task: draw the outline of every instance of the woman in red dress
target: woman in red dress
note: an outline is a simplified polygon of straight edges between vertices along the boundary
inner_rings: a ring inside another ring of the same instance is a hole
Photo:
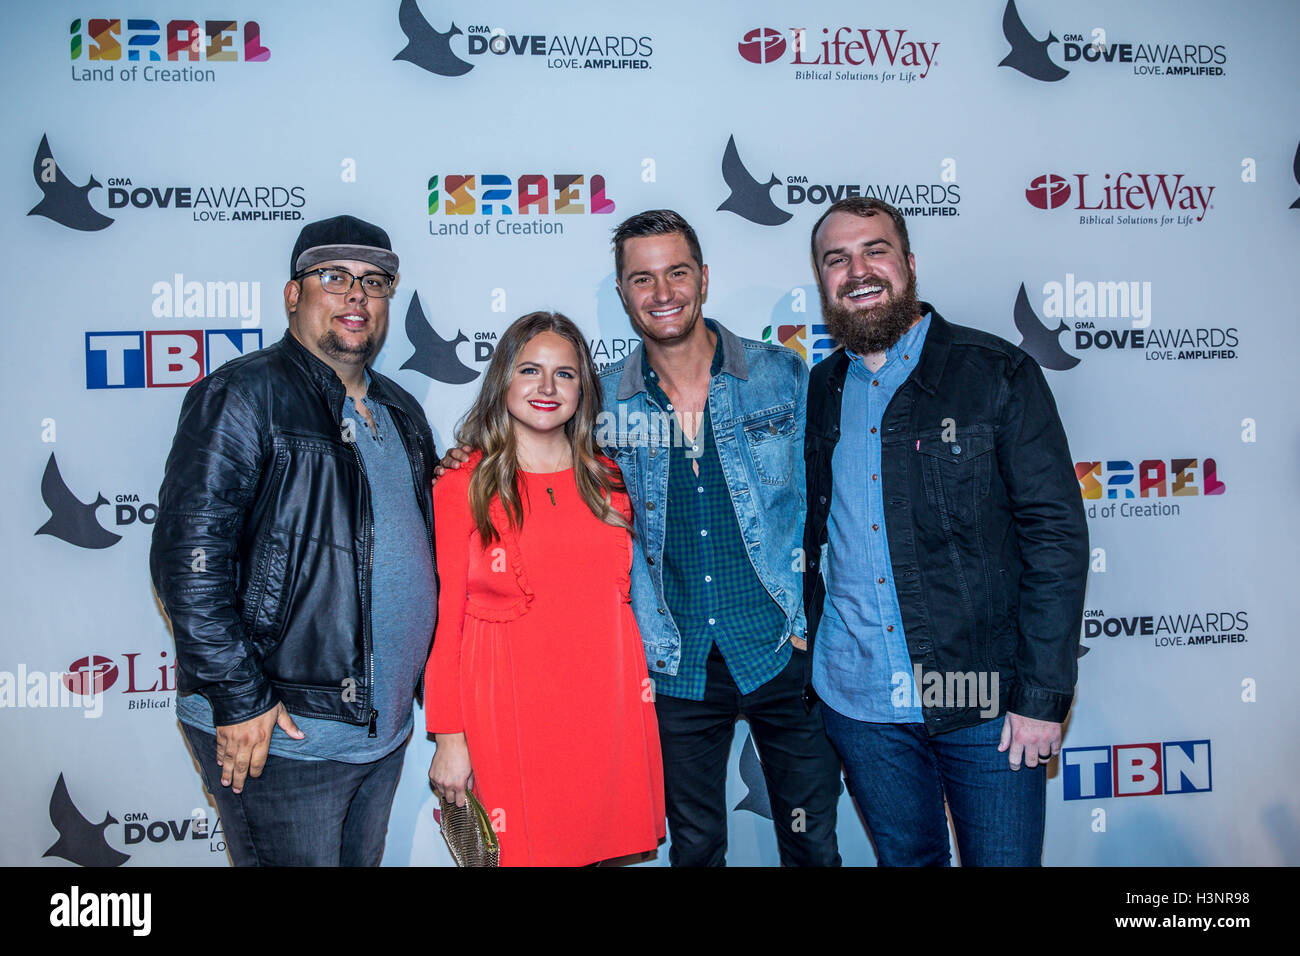
[[[615,465],[597,453],[593,439],[601,387],[583,335],[568,318],[539,311],[520,318],[504,333],[492,356],[480,394],[461,425],[458,440],[474,450],[466,465],[439,478],[433,493],[440,592],[437,630],[425,677],[427,726],[438,742],[429,775],[438,794],[463,806],[467,788],[478,796],[500,837],[500,865],[583,865],[654,849],[665,834],[661,755],[652,693],[639,634],[630,606],[631,512]]]

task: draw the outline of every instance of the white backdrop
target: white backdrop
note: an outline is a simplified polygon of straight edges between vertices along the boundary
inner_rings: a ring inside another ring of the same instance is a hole
[[[11,404],[3,420],[9,493],[0,507],[7,623],[0,641],[0,715],[8,773],[1,782],[0,863],[224,865],[220,833],[174,718],[174,648],[146,570],[152,512],[184,387],[226,359],[283,335],[282,289],[291,245],[302,223],[347,211],[385,226],[403,262],[389,338],[376,366],[422,399],[442,447],[472,397],[495,337],[521,313],[553,307],[578,320],[605,361],[624,355],[633,337],[613,289],[610,229],[642,208],[675,207],[696,225],[713,278],[707,312],[740,334],[785,342],[815,361],[826,353],[806,240],[830,193],[880,194],[908,210],[921,294],[948,318],[1022,342],[1044,364],[1065,420],[1095,547],[1075,709],[1048,784],[1047,864],[1299,864],[1294,641],[1297,507],[1290,477],[1300,443],[1290,381],[1297,341],[1299,7],[1290,2],[964,2],[610,6],[603,3],[235,3],[203,21],[193,3],[131,1],[112,8],[57,2],[11,17],[3,38],[5,192],[0,220],[9,266]],[[446,863],[425,775],[433,746],[416,734],[394,807],[385,865]],[[728,791],[732,863],[775,864],[775,843],[745,723],[738,724]],[[846,863],[874,861],[861,822],[844,794],[839,835]]]

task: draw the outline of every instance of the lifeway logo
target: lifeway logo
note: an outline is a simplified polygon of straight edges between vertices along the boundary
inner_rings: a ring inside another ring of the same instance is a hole
[[[847,197],[874,197],[897,207],[906,217],[959,216],[960,186],[956,181],[955,162],[944,160],[937,183],[835,183],[804,174],[791,174],[784,177],[784,188],[777,193],[785,206],[798,207],[806,204],[819,207]],[[782,180],[774,172],[765,182],[753,176],[742,160],[734,135],[731,135],[724,150],[721,166],[722,178],[730,193],[718,207],[718,211],[729,211],[755,224],[769,226],[780,225],[790,220],[793,214],[772,198],[772,188],[782,185]]]
[[[1108,615],[1099,607],[1084,611],[1083,638],[1138,639],[1146,643],[1149,637],[1152,646],[1165,648],[1182,647],[1201,647],[1226,644],[1243,644],[1247,642],[1248,619],[1246,610],[1226,611],[1146,613],[1134,615]]]
[[[121,535],[107,530],[97,516],[98,509],[111,502],[100,492],[91,503],[84,503],[71,491],[61,475],[55,455],[51,452],[41,480],[41,493],[43,501],[50,512],[50,518],[36,530],[35,535],[48,535],[82,548],[100,550],[110,547],[121,540]],[[123,492],[115,495],[115,523],[118,528],[135,524],[152,525],[157,517],[157,503],[143,501],[138,493]]]
[[[393,59],[406,61],[433,74],[452,77],[464,75],[485,60],[521,57],[554,70],[611,70],[652,68],[653,42],[650,36],[610,35],[593,30],[570,34],[513,33],[504,28],[472,24],[462,31],[453,21],[446,32],[437,31],[421,12],[416,0],[402,0],[398,13],[399,23],[408,43]],[[465,37],[453,45],[454,37]],[[476,63],[463,57],[477,58]]]
[[[1152,328],[1152,282],[1135,280],[1092,280],[1079,278],[1068,272],[1062,281],[1052,280],[1043,284],[1039,313],[1034,308],[1022,282],[1014,305],[1014,323],[1021,336],[1020,346],[1044,368],[1060,371],[1073,369],[1087,353],[1126,354],[1141,353],[1146,361],[1229,360],[1238,358],[1239,335],[1237,327]],[[1062,345],[1061,334],[1073,332],[1067,339],[1074,351],[1070,352]]]
[[[1116,173],[1075,173],[1068,177],[1053,173],[1040,174],[1031,179],[1025,190],[1026,201],[1037,209],[1056,210],[1073,200],[1073,209],[1080,213],[1079,224],[1159,225],[1189,225],[1203,221],[1208,210],[1213,209],[1212,198],[1216,186],[1191,183],[1185,173],[1135,173],[1124,171]],[[1148,211],[1157,215],[1137,215]]]
[[[737,45],[738,54],[749,63],[764,64],[780,62],[789,51],[789,65],[795,68],[795,80],[848,80],[907,83],[927,79],[935,63],[939,41],[924,41],[908,35],[908,30],[839,26],[818,28],[792,27],[785,33],[773,27],[757,27],[744,33]]]
[[[998,65],[1012,68],[1035,80],[1054,82],[1064,79],[1072,71],[1061,64],[1070,64],[1075,69],[1097,66],[1129,67],[1132,75],[1150,77],[1223,77],[1227,57],[1225,44],[1217,44],[1156,41],[1134,43],[1127,39],[1117,41],[1101,27],[1085,31],[1063,31],[1060,41],[1051,30],[1042,41],[1027,27],[1013,0],[1008,0],[1002,19],[1003,34],[1012,49]],[[1051,57],[1050,46],[1059,42],[1062,46],[1059,62]]]
[[[1064,800],[1099,799],[1115,797],[1170,795],[1212,791],[1211,741],[1204,739],[1167,742],[1069,748],[1061,750],[1061,763]]]

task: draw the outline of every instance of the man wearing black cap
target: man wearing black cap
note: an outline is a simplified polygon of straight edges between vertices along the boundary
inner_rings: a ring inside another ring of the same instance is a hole
[[[289,328],[281,342],[225,364],[187,392],[161,489],[151,553],[152,579],[174,629],[178,666],[178,715],[219,814],[235,865],[377,865],[382,854],[387,822],[412,721],[412,705],[430,645],[437,602],[430,489],[436,453],[423,410],[413,396],[368,366],[383,344],[399,261],[384,230],[349,215],[304,226],[293,251],[284,295]]]

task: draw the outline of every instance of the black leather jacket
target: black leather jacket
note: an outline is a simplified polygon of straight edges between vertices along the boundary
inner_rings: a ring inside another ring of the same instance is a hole
[[[156,591],[171,621],[177,652],[179,691],[200,693],[210,701],[218,726],[241,722],[270,710],[278,700],[293,714],[364,724],[372,720],[373,654],[370,612],[370,581],[374,535],[369,489],[359,451],[339,427],[346,390],[335,372],[287,333],[277,344],[230,362],[193,386],[185,397],[160,494],[149,562]],[[372,369],[366,399],[387,406],[408,454],[433,557],[431,485],[436,452],[423,410],[410,394]]]
[[[1024,352],[996,336],[947,322],[923,302],[932,319],[918,364],[887,405],[882,422],[882,484],[888,548],[911,662],[927,672],[999,672],[999,717],[1009,710],[1026,717],[1061,722],[1069,712],[1077,676],[1077,654],[1089,555],[1087,525],[1064,430],[1041,369]],[[805,601],[811,645],[822,617],[825,588],[818,558],[826,540],[832,492],[832,457],[839,437],[841,402],[849,358],[841,348],[811,371],[806,434],[807,496]],[[924,722],[932,735],[980,723],[979,706],[923,706]]]

